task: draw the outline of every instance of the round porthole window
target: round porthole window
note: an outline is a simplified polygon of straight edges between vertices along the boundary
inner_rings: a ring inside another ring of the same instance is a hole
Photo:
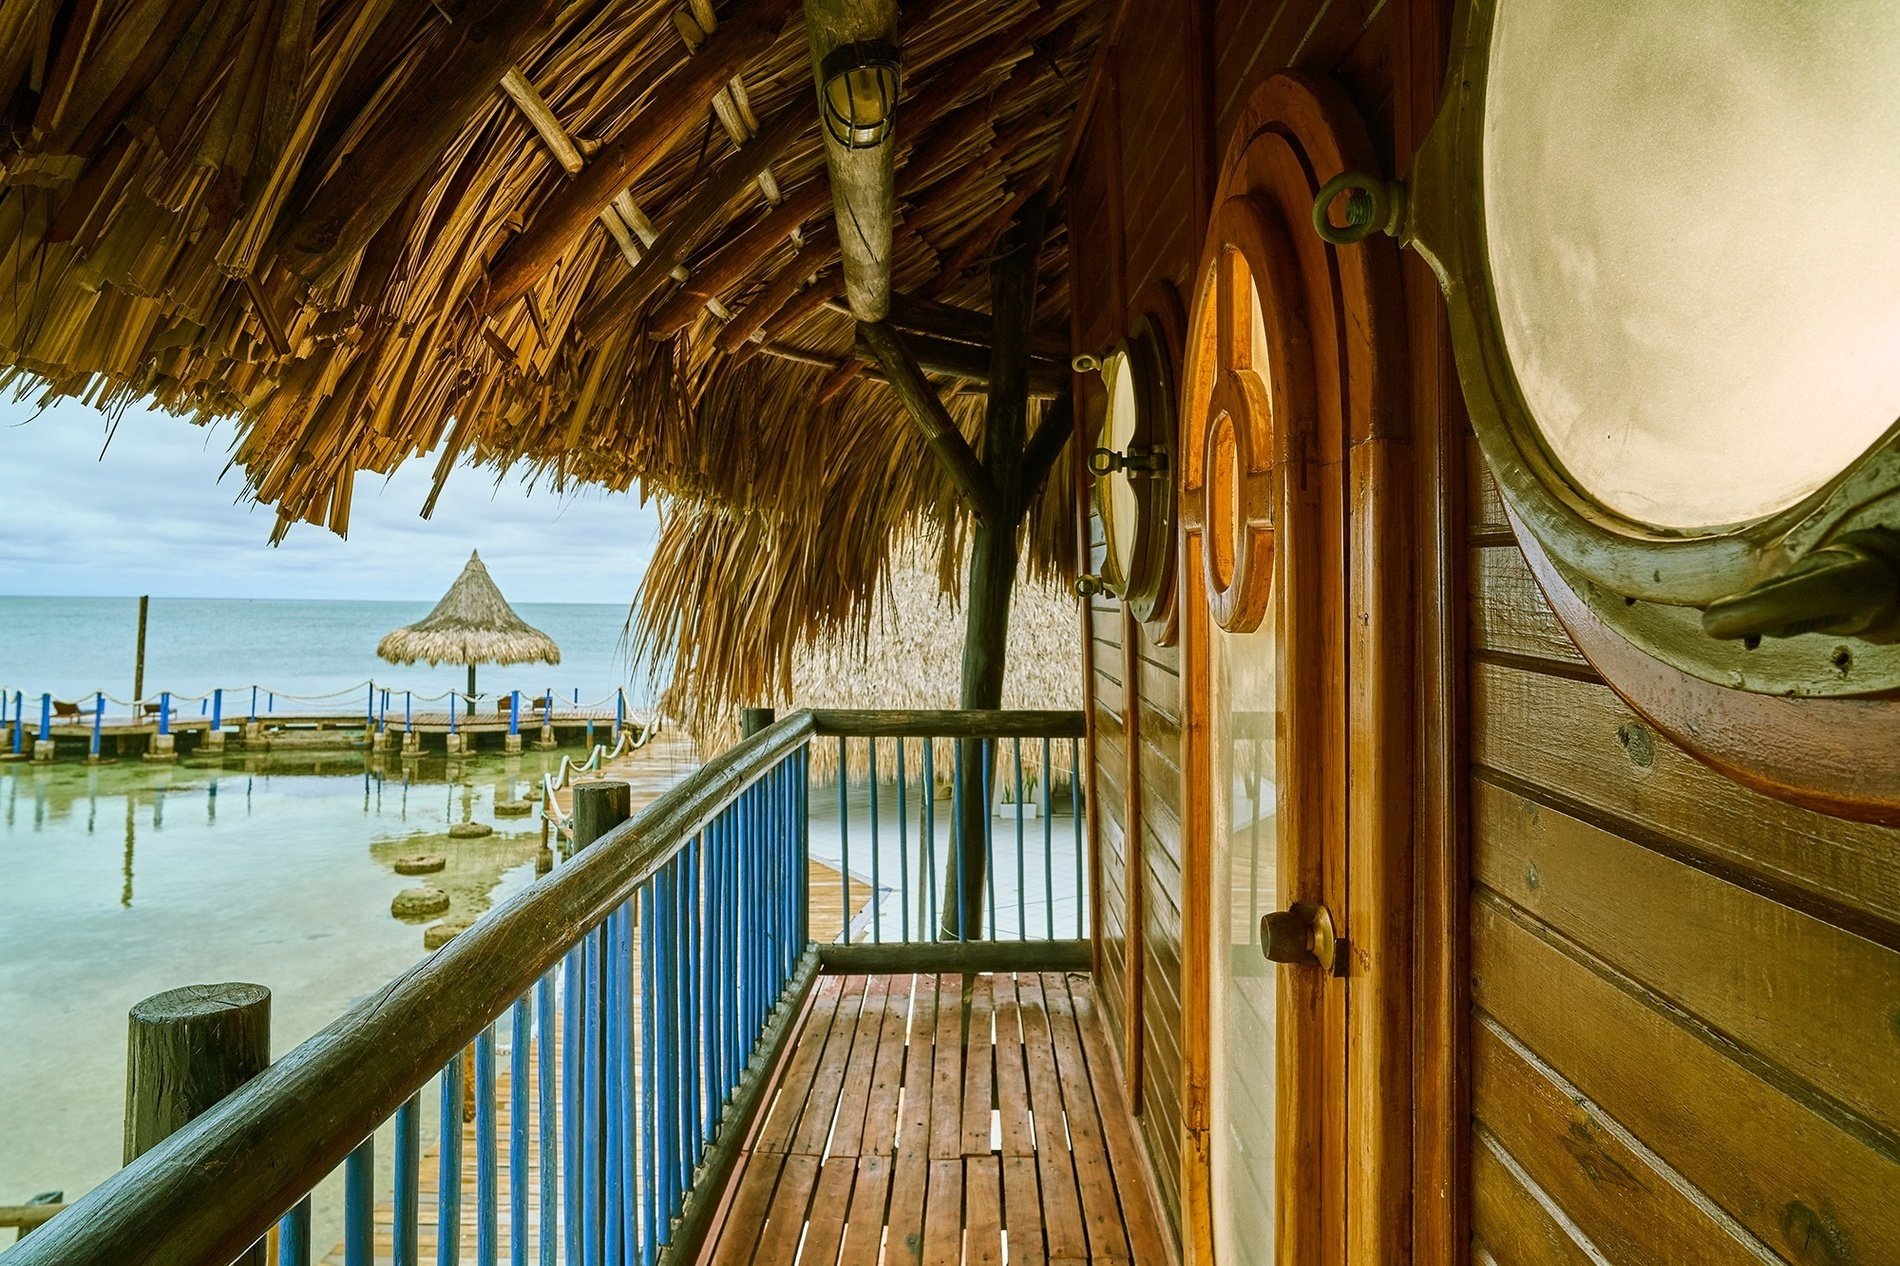
[[[1107,543],[1103,580],[1127,602],[1136,618],[1155,625],[1167,621],[1174,590],[1174,481],[1171,461],[1175,426],[1175,380],[1167,343],[1154,319],[1140,321],[1127,342],[1103,358],[1100,366],[1104,403],[1097,444],[1088,460],[1096,479],[1096,500]]]
[[[1890,219],[1900,192],[1900,10],[1882,0],[1742,7],[1719,0],[1517,0],[1466,7],[1447,102],[1415,162],[1408,192],[1349,175],[1325,189],[1315,219],[1335,242],[1386,228],[1422,251],[1444,282],[1461,376],[1478,436],[1514,520],[1597,617],[1648,655],[1715,685],[1776,696],[1837,697],[1887,693],[1900,686],[1900,239]]]

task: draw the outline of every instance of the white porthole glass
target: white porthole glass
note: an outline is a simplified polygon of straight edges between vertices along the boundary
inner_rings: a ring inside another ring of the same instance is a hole
[[[1125,588],[1133,574],[1139,501],[1126,471],[1114,471],[1103,478],[1105,497],[1102,509],[1112,563],[1112,576],[1118,589]],[[1104,359],[1102,373],[1108,399],[1100,445],[1118,453],[1126,452],[1134,442],[1138,417],[1134,375],[1127,353],[1119,350]]]
[[[1510,0],[1497,6],[1490,49],[1482,144],[1483,215],[1497,315],[1518,385],[1546,446],[1578,490],[1607,509],[1649,526],[1686,531],[1746,523],[1789,507],[1828,484],[1894,426],[1900,411],[1900,5],[1893,0]]]

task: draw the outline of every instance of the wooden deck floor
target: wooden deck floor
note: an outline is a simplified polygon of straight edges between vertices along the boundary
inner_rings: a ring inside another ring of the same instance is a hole
[[[1113,1073],[1088,978],[1057,973],[955,975],[829,976],[822,979],[778,1074],[777,1089],[746,1146],[702,1260],[710,1263],[830,1266],[870,1263],[977,1264],[1159,1263],[1167,1260],[1141,1165],[1131,1116]]]

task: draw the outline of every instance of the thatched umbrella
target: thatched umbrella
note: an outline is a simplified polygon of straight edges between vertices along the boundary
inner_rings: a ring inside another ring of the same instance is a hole
[[[421,660],[430,664],[457,663],[468,665],[467,689],[471,708],[476,694],[476,666],[480,663],[508,664],[534,662],[560,663],[560,650],[553,640],[521,619],[499,591],[477,553],[473,552],[461,574],[425,619],[386,634],[378,644],[377,655],[390,662],[407,665]]]

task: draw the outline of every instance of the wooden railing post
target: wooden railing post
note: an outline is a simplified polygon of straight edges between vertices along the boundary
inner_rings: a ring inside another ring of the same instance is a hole
[[[631,784],[625,781],[603,780],[575,784],[572,789],[572,835],[570,852],[575,853],[590,845],[631,816]]]
[[[123,1157],[127,1165],[264,1070],[270,1063],[270,990],[257,984],[230,983],[182,987],[150,996],[130,1010]],[[241,1266],[266,1266],[264,1242],[260,1241],[238,1259]]]
[[[776,721],[776,712],[774,708],[758,707],[747,707],[740,710],[740,728],[742,737],[750,737]]]

